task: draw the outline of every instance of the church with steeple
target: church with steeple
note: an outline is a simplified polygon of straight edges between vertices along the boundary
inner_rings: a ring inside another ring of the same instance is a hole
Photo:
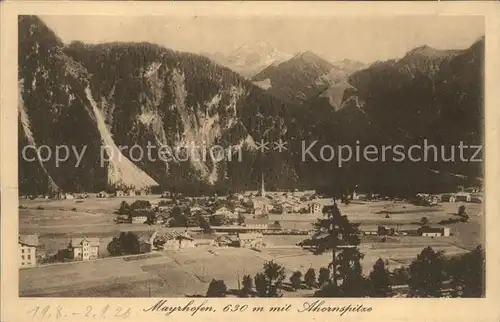
[[[259,196],[263,197],[267,197],[266,196],[265,188],[264,175],[262,171],[261,178],[261,187]]]

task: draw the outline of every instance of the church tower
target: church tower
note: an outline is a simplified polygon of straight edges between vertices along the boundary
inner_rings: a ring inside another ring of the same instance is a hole
[[[264,197],[266,196],[265,188],[264,179],[264,175],[262,171],[261,180],[261,196]]]

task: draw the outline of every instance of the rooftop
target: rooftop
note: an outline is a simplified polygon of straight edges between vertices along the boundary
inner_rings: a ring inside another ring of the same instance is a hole
[[[73,247],[77,247],[81,245],[85,239],[86,240],[87,240],[91,246],[99,246],[100,242],[99,238],[92,238],[85,237],[81,238],[71,238],[71,243]]]
[[[18,240],[20,241],[18,242],[27,246],[39,246],[39,240],[38,235],[34,234],[30,235],[20,235]]]

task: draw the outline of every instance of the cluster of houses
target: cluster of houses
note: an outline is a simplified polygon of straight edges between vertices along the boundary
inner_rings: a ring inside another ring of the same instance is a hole
[[[260,191],[250,191],[240,194],[231,194],[226,197],[220,197],[216,196],[195,198],[191,197],[186,197],[178,195],[174,196],[168,192],[163,192],[160,199],[155,200],[149,199],[152,208],[142,209],[135,209],[131,211],[126,221],[122,219],[117,222],[128,222],[138,224],[148,223],[153,224],[164,224],[169,226],[172,219],[172,212],[175,207],[180,208],[184,214],[189,214],[188,219],[194,219],[200,216],[204,217],[208,221],[213,216],[220,216],[228,219],[229,222],[234,222],[243,214],[252,214],[255,216],[266,216],[278,214],[316,214],[321,213],[323,207],[320,203],[316,201],[316,196],[314,191],[300,195],[294,192],[290,192],[278,193],[280,192],[266,193],[263,181]],[[197,225],[194,221],[187,226],[195,226]]]
[[[149,253],[154,251],[175,250],[179,250],[189,248],[209,246],[222,247],[238,247],[259,248],[264,246],[263,237],[263,232],[271,228],[266,225],[257,225],[245,227],[240,226],[228,227],[224,226],[218,227],[214,227],[214,233],[206,235],[195,233],[197,238],[192,237],[187,231],[171,231],[163,232],[155,231],[139,233],[138,235],[139,247],[138,254]],[[63,250],[65,254],[65,259],[73,261],[87,261],[94,260],[99,258],[100,238],[95,238],[84,237],[80,238],[70,238],[67,248]],[[38,235],[20,235],[18,242],[18,250],[20,258],[19,267],[22,268],[35,267],[39,262],[39,258],[42,256],[36,252],[41,247],[39,240]]]
[[[69,258],[69,259],[77,261],[85,261],[97,259],[99,256],[99,244],[100,246],[99,238],[92,238],[84,237],[82,238],[71,238],[65,251]],[[31,235],[20,235],[18,241],[18,248],[20,257],[19,268],[34,267],[37,265],[39,258],[43,256],[36,251],[41,247],[38,235],[33,234]]]
[[[142,189],[135,189],[115,190],[112,192],[101,191],[97,193],[90,194],[86,192],[82,193],[71,193],[60,190],[48,195],[39,196],[40,198],[45,199],[71,200],[76,199],[85,199],[94,197],[97,198],[123,197],[130,196],[130,197],[141,196],[145,196],[151,193],[151,188],[144,188]],[[37,196],[25,196],[26,198],[35,199]]]
[[[471,187],[467,188],[459,187],[457,192],[449,193],[444,193],[432,195],[433,194],[420,193],[416,196],[432,205],[441,202],[446,202],[453,203],[457,202],[478,203],[484,203],[483,192],[483,188],[479,187]]]

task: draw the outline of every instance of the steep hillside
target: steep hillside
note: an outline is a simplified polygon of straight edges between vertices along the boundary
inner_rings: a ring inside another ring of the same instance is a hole
[[[78,41],[66,47],[39,18],[24,16],[19,19],[19,75],[23,106],[19,108],[24,125],[19,146],[32,141],[52,147],[63,145],[88,146],[80,167],[70,160],[56,168],[53,160],[39,165],[41,169],[36,171],[46,177],[56,186],[67,191],[104,189],[110,187],[131,186],[139,188],[157,184],[176,189],[199,183],[201,187],[226,181],[229,176],[242,186],[254,184],[260,174],[249,171],[256,157],[254,140],[277,138],[287,133],[283,116],[284,104],[269,96],[234,72],[198,55],[177,52],[147,43],[135,44],[116,43],[99,45],[86,45]],[[119,151],[119,147],[141,146],[145,152],[148,144],[156,147],[167,146],[173,149],[186,145],[210,148],[217,143],[228,150],[241,146],[246,154],[244,165],[237,161],[214,163],[210,158],[203,158],[201,148],[187,150],[191,153],[186,161],[161,160],[153,153],[153,158],[131,159],[129,150]],[[32,164],[22,167],[20,182],[30,180]],[[102,168],[100,154],[104,146],[107,162]],[[267,171],[279,171],[281,164]]]
[[[347,60],[332,64],[307,51],[277,65],[268,67],[251,80],[271,86],[264,90],[230,69],[199,55],[179,52],[148,43],[113,43],[93,45],[76,42],[66,45],[36,16],[20,16],[19,21],[19,152],[26,147],[49,147],[54,153],[57,147],[67,146],[70,150],[66,160],[57,164],[54,156],[46,160],[46,149],[39,155],[27,149],[26,159],[19,158],[19,181],[21,193],[50,193],[61,189],[67,191],[96,191],[121,187],[143,188],[159,184],[162,188],[195,194],[257,188],[263,171],[268,189],[333,186],[347,188],[356,184],[366,190],[396,194],[448,189],[457,184],[429,169],[475,177],[481,175],[481,165],[461,162],[375,162],[353,159],[339,167],[337,154],[332,161],[302,160],[302,147],[317,142],[311,150],[317,156],[323,145],[377,146],[422,144],[424,138],[437,145],[480,144],[483,139],[483,79],[484,39],[465,50],[441,51],[424,46],[411,50],[401,59],[378,62],[368,67]],[[261,139],[272,142],[281,139],[288,142],[287,151],[280,153],[271,149],[262,154],[257,148]],[[219,163],[203,152],[220,145],[226,154]],[[158,154],[158,147],[173,148],[197,146],[180,154],[163,149],[163,160]],[[141,159],[138,149],[132,147],[140,147],[144,153]],[[237,151],[240,147],[242,152],[240,160]],[[148,146],[153,147],[149,157]]]
[[[425,138],[429,145],[444,146],[448,158],[453,145],[456,150],[455,162],[435,161],[432,155],[427,162],[413,162],[408,159],[404,162],[355,162],[340,170],[332,166],[324,171],[331,174],[330,180],[341,181],[344,176],[348,186],[356,178],[366,186],[378,187],[378,191],[397,192],[421,190],[426,191],[452,189],[458,182],[441,173],[459,173],[472,180],[482,176],[482,164],[460,161],[457,148],[462,140],[464,145],[482,144],[484,118],[482,89],[484,53],[484,39],[481,39],[466,50],[440,51],[424,45],[409,52],[401,59],[378,62],[353,74],[347,81],[331,85],[317,96],[308,101],[308,108],[298,116],[314,126],[308,133],[310,140],[316,139],[324,143],[335,142],[352,144],[357,139],[362,147],[372,143],[379,147],[386,145],[401,145],[408,147],[414,144],[422,146]],[[469,158],[474,152],[470,150],[465,152],[464,157]],[[442,169],[440,176],[429,170]],[[317,165],[310,162],[309,167]]]
[[[254,76],[265,68],[272,65],[276,65],[292,57],[292,55],[287,53],[282,52],[272,46],[268,43],[263,41],[259,41],[255,43],[243,45],[236,48],[227,55],[220,53],[200,53],[203,55],[222,65],[232,69],[245,77],[250,78]]]
[[[303,52],[284,62],[278,65],[272,65],[263,70],[251,79],[253,82],[259,84],[263,82],[268,82],[267,92],[283,101],[298,104],[302,103],[323,90],[326,79],[321,78],[327,76],[334,67],[333,65],[315,54],[311,52]]]

